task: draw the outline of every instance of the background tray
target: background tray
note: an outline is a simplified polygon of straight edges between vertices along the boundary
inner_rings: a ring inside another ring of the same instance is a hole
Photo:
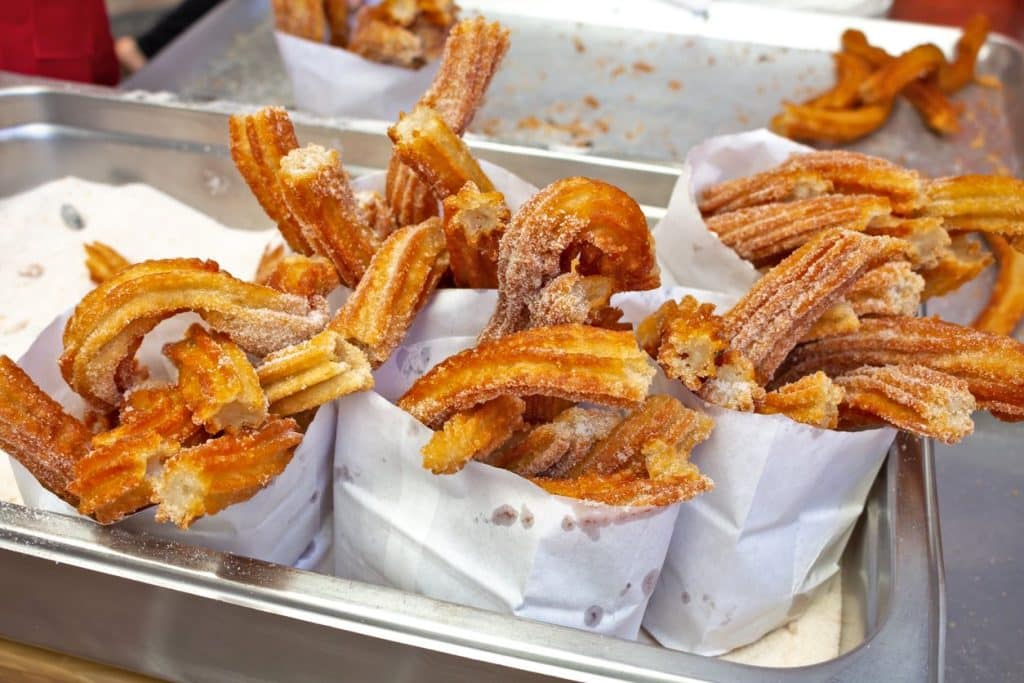
[[[75,654],[173,680],[222,681],[234,676],[260,680],[333,679],[340,670],[358,679],[397,680],[414,674],[418,680],[537,680],[541,675],[574,680],[602,678],[641,681],[728,680],[872,680],[895,676],[901,680],[931,681],[940,678],[944,629],[941,564],[930,452],[919,439],[902,439],[880,476],[843,561],[844,656],[803,670],[769,671],[464,608],[399,592],[131,536],[85,522],[8,505],[0,505],[0,585],[5,586],[0,636]],[[226,116],[223,112],[133,101],[86,89],[53,90],[28,86],[0,90],[0,197],[67,173],[105,183],[145,182],[229,224],[265,224],[225,149]],[[474,142],[476,153],[542,184],[554,178],[581,173],[614,182],[639,198],[652,216],[666,202],[677,174],[673,168]],[[383,167],[390,149],[378,123],[330,127],[298,117],[300,139],[345,147],[346,158],[363,162],[353,172]]]

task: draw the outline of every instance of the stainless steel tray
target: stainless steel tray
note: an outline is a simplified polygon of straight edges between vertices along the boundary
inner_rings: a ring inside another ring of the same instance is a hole
[[[941,679],[944,631],[944,595],[931,448],[919,439],[900,438],[880,476],[843,559],[844,655],[824,664],[783,671],[744,666],[461,607],[400,592],[139,537],[78,520],[0,504],[0,636],[89,658],[172,680],[191,681],[257,680],[282,681],[350,679],[455,681],[502,680],[760,681],[879,680],[933,681]],[[267,222],[234,170],[225,147],[226,117],[224,111],[136,101],[95,89],[42,87],[0,75],[0,108],[0,197],[66,174],[109,183],[145,182],[231,225],[263,225]],[[642,201],[652,218],[667,201],[677,173],[673,168],[473,141],[475,152],[539,184],[568,175],[591,175],[619,185]],[[383,167],[390,153],[381,123],[325,123],[298,117],[300,139],[344,147],[347,160],[359,160],[356,172]]]
[[[843,29],[863,29],[873,41],[895,53],[921,42],[932,42],[950,51],[960,31],[940,26],[784,10],[715,0],[705,17],[695,16],[665,0],[524,2],[520,0],[465,0],[459,5],[503,22],[512,29],[512,47],[469,131],[515,144],[582,151],[619,158],[680,162],[689,147],[711,136],[766,126],[784,99],[799,101],[830,86],[834,79],[830,54],[838,48]],[[971,86],[955,97],[966,106],[960,134],[942,140],[926,130],[911,107],[899,101],[892,118],[881,131],[852,146],[858,150],[890,158],[932,174],[1020,172],[1024,153],[1024,46],[1000,36],[992,36],[980,55],[978,71],[1000,77],[1002,90]],[[146,67],[124,83],[125,88],[172,91],[185,98],[293,105],[291,88],[274,44],[268,3],[264,0],[228,0],[168,47]]]

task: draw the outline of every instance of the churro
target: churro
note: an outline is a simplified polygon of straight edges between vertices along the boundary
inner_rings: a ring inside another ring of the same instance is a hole
[[[442,429],[435,432],[430,440],[422,449],[423,467],[437,474],[450,474],[461,470],[468,461],[475,458],[485,458],[497,449],[511,437],[514,432],[523,426],[523,412],[526,406],[521,399],[513,396],[500,396],[464,412],[456,413],[445,422]]]

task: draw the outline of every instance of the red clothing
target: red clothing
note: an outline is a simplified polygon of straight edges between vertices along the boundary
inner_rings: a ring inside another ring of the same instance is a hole
[[[0,70],[60,79],[109,85],[116,85],[119,79],[119,69],[115,54],[104,0],[0,0]]]

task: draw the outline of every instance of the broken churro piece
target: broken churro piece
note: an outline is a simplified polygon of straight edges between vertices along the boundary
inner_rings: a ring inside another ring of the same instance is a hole
[[[767,393],[757,406],[757,412],[764,414],[783,414],[795,421],[824,429],[836,429],[839,422],[839,407],[844,395],[843,388],[834,383],[824,372],[815,372]]]
[[[494,288],[498,287],[497,268],[499,244],[510,219],[510,213],[502,194],[498,192],[482,192],[474,183],[469,182],[456,194],[446,197],[443,202],[444,210],[443,226],[452,275],[457,286],[472,288]]]
[[[714,305],[700,303],[691,296],[686,296],[678,302],[667,301],[653,314],[641,322],[637,328],[637,336],[641,345],[663,368],[667,376],[679,380],[691,390],[698,390],[705,380],[716,376],[718,357],[727,347],[723,318],[714,314]]]
[[[182,450],[167,462],[155,485],[154,502],[160,504],[155,515],[158,522],[170,521],[182,528],[188,528],[194,520],[205,515],[212,515],[229,506],[252,498],[286,468],[302,438],[295,421],[288,418],[273,418],[257,429],[244,429],[235,434],[226,434],[194,447]]]
[[[428,443],[422,449],[423,467],[437,474],[450,474],[461,470],[468,461],[475,458],[485,458],[511,437],[514,432],[523,426],[523,412],[526,406],[521,399],[513,396],[500,396],[467,411],[458,413],[448,419],[441,430],[435,432]]]
[[[178,367],[178,383],[182,394],[197,424],[203,425],[209,434],[216,434],[224,430],[235,431],[243,427],[255,427],[263,422],[267,415],[267,403],[255,371],[244,352],[224,335],[209,332],[200,325],[194,324],[187,330],[184,340],[164,346],[163,352]]]
[[[983,250],[978,242],[972,239],[968,234],[961,233],[953,236],[950,245],[941,251],[935,265],[919,271],[925,282],[922,300],[942,295],[955,290],[975,278],[992,263],[992,256]]]
[[[101,284],[129,266],[130,262],[113,248],[106,244],[98,241],[83,244],[86,255],[86,266],[92,281],[96,284]]]
[[[879,367],[863,367],[838,376],[834,381],[846,391],[841,410],[843,423],[849,426],[860,426],[880,421],[917,434],[938,439],[946,443],[957,443],[974,431],[974,424],[971,415],[976,405],[965,380],[919,365],[888,365]]]
[[[925,284],[924,279],[913,271],[911,264],[905,261],[894,261],[882,265],[865,273],[851,288],[844,298],[849,302],[857,316],[880,315],[914,315],[919,307]]]

